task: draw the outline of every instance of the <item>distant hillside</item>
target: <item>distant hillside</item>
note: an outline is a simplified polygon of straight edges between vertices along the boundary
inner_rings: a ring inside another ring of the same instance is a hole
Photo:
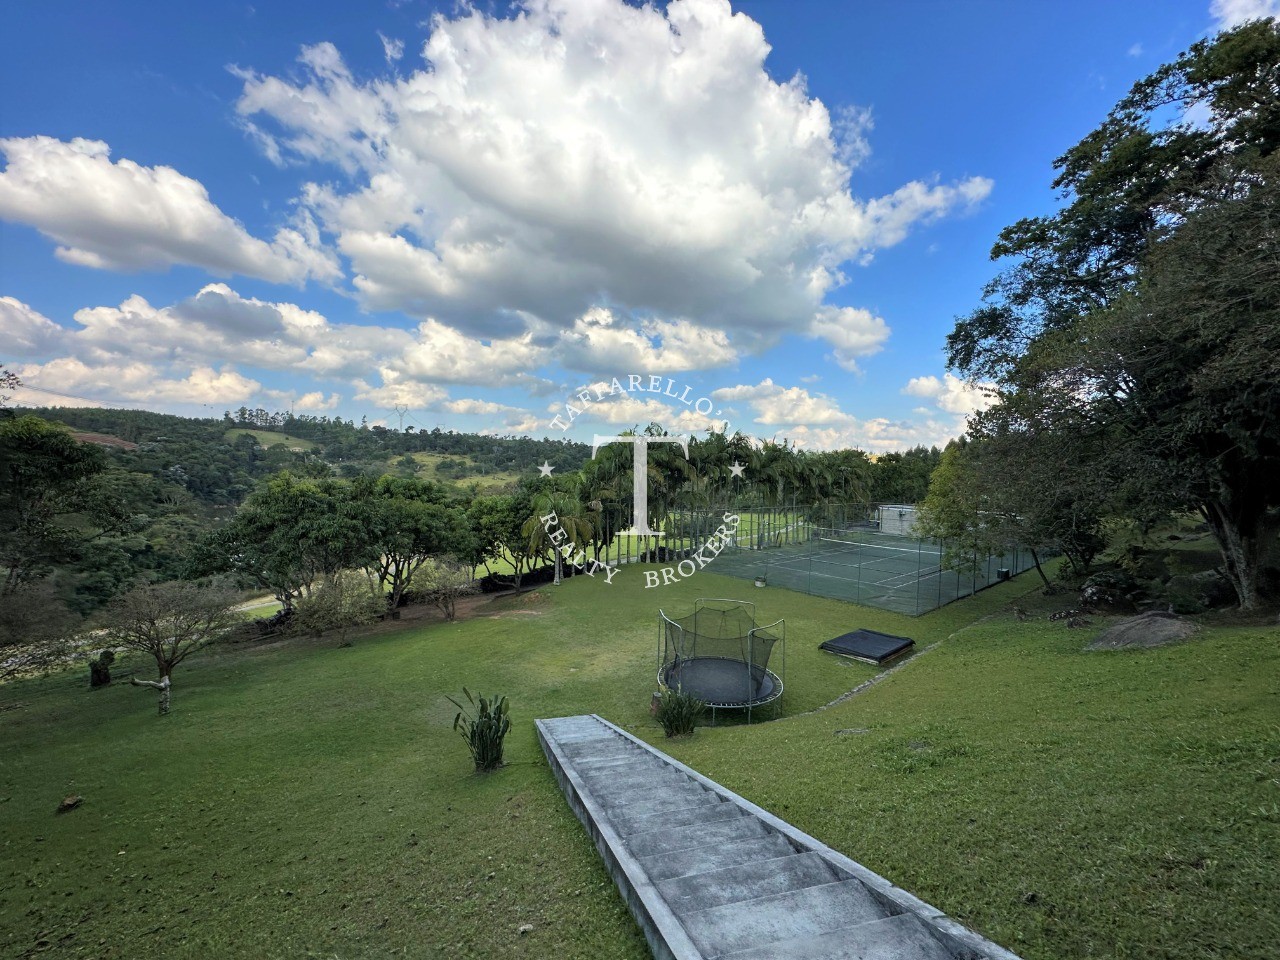
[[[72,435],[79,442],[93,444],[111,449],[119,449],[129,451],[134,451],[138,449],[138,444],[107,434],[88,432],[79,432],[73,431]]]
[[[288,435],[280,432],[265,430],[257,430],[242,428],[232,428],[224,434],[226,440],[233,443],[241,436],[252,436],[261,447],[283,446],[293,450],[306,451],[315,449],[317,445],[314,441]]]

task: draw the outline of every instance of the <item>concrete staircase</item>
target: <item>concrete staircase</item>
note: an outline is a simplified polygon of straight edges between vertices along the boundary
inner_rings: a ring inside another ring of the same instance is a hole
[[[574,812],[586,826],[658,959],[684,960],[1018,960],[1014,955],[971,931],[886,880],[599,717],[592,715],[535,721],[541,744]]]

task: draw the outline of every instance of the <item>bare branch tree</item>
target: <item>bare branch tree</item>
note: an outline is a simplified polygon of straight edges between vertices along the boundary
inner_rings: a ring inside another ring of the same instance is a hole
[[[106,627],[113,645],[144,653],[155,659],[159,675],[159,681],[132,681],[137,685],[151,686],[161,691],[160,711],[162,715],[168,712],[172,671],[190,655],[222,635],[236,620],[233,609],[236,598],[229,591],[182,582],[171,582],[137,587],[118,597],[110,604],[106,617]]]

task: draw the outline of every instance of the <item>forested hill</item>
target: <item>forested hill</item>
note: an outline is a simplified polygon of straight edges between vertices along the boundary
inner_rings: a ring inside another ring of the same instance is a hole
[[[74,431],[107,435],[139,446],[137,450],[121,454],[130,469],[156,475],[172,474],[191,494],[212,505],[238,504],[258,478],[279,470],[321,461],[343,476],[397,472],[424,474],[438,480],[492,487],[506,485],[546,461],[563,473],[578,469],[590,456],[590,447],[573,441],[489,436],[440,430],[416,431],[410,425],[404,432],[332,418],[243,409],[216,418],[191,418],[138,410],[85,408],[54,408],[23,410],[68,426]]]

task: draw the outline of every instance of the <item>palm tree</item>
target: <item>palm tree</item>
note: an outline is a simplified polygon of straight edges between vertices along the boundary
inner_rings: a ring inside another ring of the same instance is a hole
[[[598,512],[590,509],[578,495],[578,483],[575,478],[565,487],[553,487],[533,495],[533,515],[523,524],[522,531],[529,539],[530,551],[536,553],[548,550],[552,551],[555,567],[554,584],[559,585],[562,581],[562,555],[559,548],[567,541],[583,554],[596,536]],[[555,513],[557,524],[544,524],[542,518]],[[566,535],[557,542],[551,538],[557,528]]]

